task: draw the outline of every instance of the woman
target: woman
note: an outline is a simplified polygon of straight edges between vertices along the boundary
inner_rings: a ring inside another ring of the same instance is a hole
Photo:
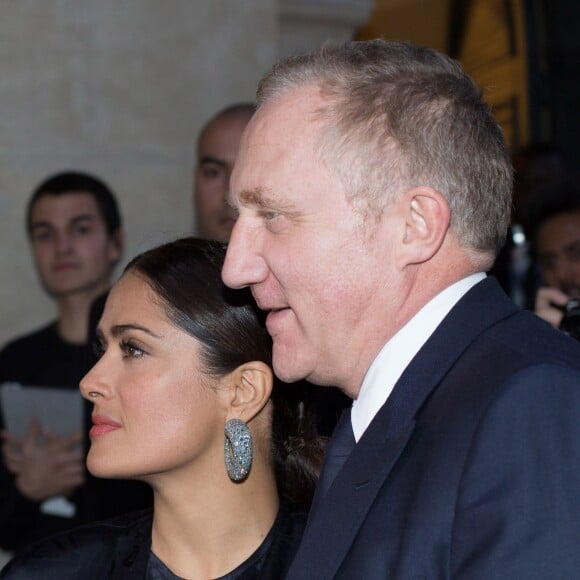
[[[148,251],[134,259],[111,291],[98,329],[101,358],[81,382],[82,396],[93,403],[91,446],[87,461],[90,472],[99,477],[140,479],[153,488],[154,508],[56,536],[21,553],[1,574],[10,579],[120,578],[173,579],[177,578],[280,579],[290,562],[304,526],[304,512],[291,512],[280,500],[280,492],[302,508],[309,502],[322,454],[322,445],[316,436],[308,401],[299,399],[300,387],[278,385],[272,393],[273,377],[270,365],[270,342],[259,315],[248,294],[226,290],[219,277],[226,249],[219,244],[188,237]]]

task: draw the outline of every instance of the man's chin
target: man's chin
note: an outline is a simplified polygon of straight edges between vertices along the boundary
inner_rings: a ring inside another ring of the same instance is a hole
[[[300,365],[295,361],[281,355],[276,355],[274,348],[273,363],[274,372],[279,379],[284,382],[291,383],[299,381],[305,378],[308,374],[307,372],[302,370]]]

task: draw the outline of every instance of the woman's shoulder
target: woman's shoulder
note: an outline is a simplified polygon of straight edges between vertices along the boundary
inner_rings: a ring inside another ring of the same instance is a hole
[[[152,515],[152,510],[144,510],[93,523],[84,525],[37,542],[19,552],[0,573],[0,578],[12,580],[53,580],[107,578],[112,565],[117,561],[122,560],[126,561],[139,552],[148,554],[150,546]]]

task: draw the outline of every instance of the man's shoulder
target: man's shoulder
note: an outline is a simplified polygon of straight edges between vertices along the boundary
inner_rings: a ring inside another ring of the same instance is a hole
[[[528,311],[520,311],[514,316],[497,325],[490,333],[497,341],[501,343],[516,356],[520,356],[529,359],[531,363],[545,363],[569,366],[580,370],[580,342],[568,336],[556,329],[533,313]]]
[[[38,578],[96,578],[116,560],[124,559],[134,553],[137,547],[149,546],[153,511],[149,509],[124,515],[111,519],[84,525],[37,542],[21,551],[2,571],[0,578],[8,578],[12,580],[25,579],[30,580]]]
[[[557,363],[580,369],[580,342],[570,338],[530,311],[520,309],[507,297],[493,277],[489,277],[469,291],[453,310],[455,316],[451,332],[460,344],[464,336],[470,336],[470,340],[477,349],[485,344],[486,348],[492,344],[492,351],[509,353],[508,366],[512,366],[516,359],[519,364]],[[498,369],[496,364],[488,369],[492,373]],[[477,330],[470,333],[472,327]]]

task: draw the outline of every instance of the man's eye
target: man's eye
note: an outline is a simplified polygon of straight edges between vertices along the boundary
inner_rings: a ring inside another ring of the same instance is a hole
[[[224,174],[223,169],[217,166],[203,166],[201,169],[201,174],[204,178],[209,179],[215,179],[220,177]]]
[[[147,353],[142,349],[137,346],[137,345],[130,341],[122,341],[120,347],[123,354],[123,358],[142,358]]]
[[[52,236],[51,237],[51,232],[47,231],[41,231],[39,232],[35,232],[32,237],[33,242],[44,242],[50,240]]]
[[[74,227],[72,232],[74,236],[75,235],[83,236],[89,234],[92,230],[91,226],[87,225],[79,225],[75,227]]]

